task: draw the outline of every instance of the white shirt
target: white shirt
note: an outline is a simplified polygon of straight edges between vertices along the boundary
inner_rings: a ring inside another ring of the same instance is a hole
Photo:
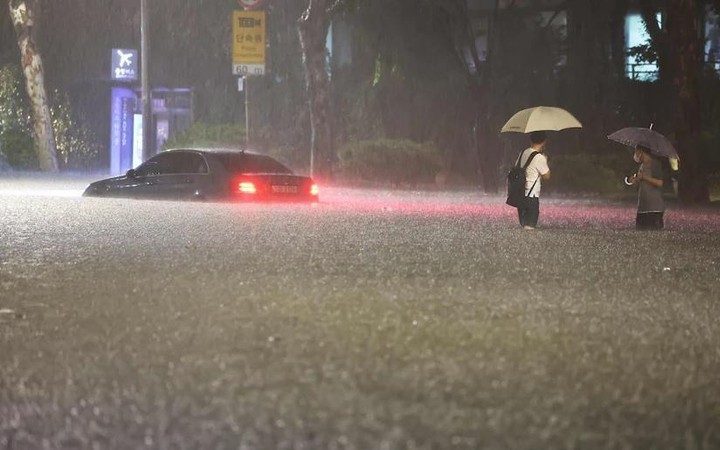
[[[541,176],[547,174],[550,170],[548,166],[546,156],[542,153],[538,153],[533,159],[527,168],[526,172],[525,195],[531,197],[538,198],[541,190]],[[520,167],[524,166],[531,153],[537,151],[532,148],[528,148],[520,155]],[[532,187],[532,193],[530,191]]]

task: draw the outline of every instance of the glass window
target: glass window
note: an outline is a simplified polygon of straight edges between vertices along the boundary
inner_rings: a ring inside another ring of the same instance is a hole
[[[179,159],[177,154],[161,154],[154,159],[158,162],[160,170],[158,174],[162,175],[178,173]]]
[[[152,176],[165,174],[169,173],[170,167],[170,161],[162,155],[158,155],[143,163],[137,170],[138,175],[143,176]]]
[[[136,170],[136,175],[140,177],[160,175],[160,169],[159,165],[157,161],[152,159],[144,163],[139,166]]]
[[[240,153],[235,154],[227,153],[220,153],[216,155],[218,159],[229,172],[236,173],[270,173],[291,174],[292,171],[277,161],[267,156],[261,155],[246,154]]]
[[[183,154],[179,153],[160,153],[138,167],[137,172],[139,176],[167,175],[168,174],[181,173]]]
[[[466,62],[472,73],[477,73],[477,70],[473,56],[471,52],[477,51],[477,56],[480,62],[487,62],[488,44],[489,20],[486,16],[472,18],[470,20],[471,25],[475,38],[475,49],[467,48],[464,50]]]
[[[191,174],[204,173],[208,173],[208,168],[204,158],[200,154],[192,152],[183,152],[173,155],[175,158],[174,168],[178,171],[175,173]]]
[[[642,16],[637,13],[626,15],[625,26],[625,46],[626,52],[630,52],[634,48],[650,44],[650,37],[646,29]],[[656,81],[658,77],[658,67],[656,63],[644,61],[640,56],[627,53],[626,62],[626,76],[631,79],[639,81]],[[661,14],[657,15],[658,24],[661,24]]]
[[[716,71],[720,71],[720,18],[716,12],[710,7],[707,10],[705,25],[705,48],[706,62]]]

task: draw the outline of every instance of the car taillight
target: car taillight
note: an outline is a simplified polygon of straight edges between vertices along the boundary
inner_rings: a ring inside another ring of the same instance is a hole
[[[313,183],[310,188],[310,195],[313,196],[318,196],[319,194],[319,188],[317,184]]]
[[[254,183],[247,181],[242,181],[238,183],[237,188],[238,192],[245,194],[255,194],[257,191]]]

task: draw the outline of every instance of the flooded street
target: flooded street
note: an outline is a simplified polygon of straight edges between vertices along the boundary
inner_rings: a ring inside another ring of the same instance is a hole
[[[720,300],[720,210],[667,210],[663,232],[635,232],[635,205],[587,199],[542,198],[539,230],[523,231],[503,198],[476,193],[366,190],[322,187],[317,205],[197,203],[81,198],[87,177],[30,179],[19,176],[0,178],[0,448],[558,448],[711,448],[720,446]]]

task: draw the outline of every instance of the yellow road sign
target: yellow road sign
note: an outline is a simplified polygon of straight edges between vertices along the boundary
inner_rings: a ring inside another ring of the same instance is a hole
[[[266,34],[266,15],[264,11],[233,11],[233,53],[232,57],[233,67],[233,73],[238,74],[259,74],[264,73],[265,60]]]

